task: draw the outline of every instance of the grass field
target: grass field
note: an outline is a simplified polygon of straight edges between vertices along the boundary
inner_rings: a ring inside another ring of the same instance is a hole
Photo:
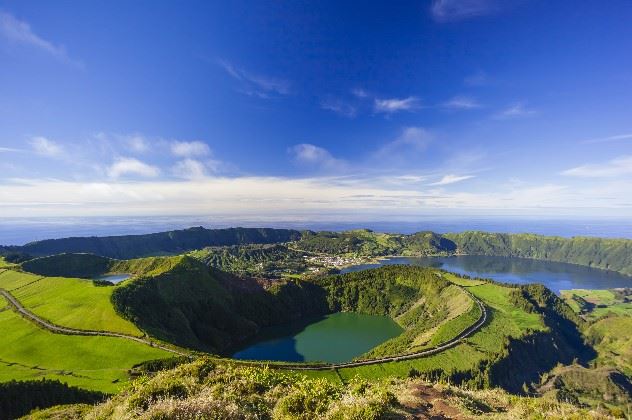
[[[59,325],[74,328],[118,332],[132,335],[141,336],[142,332],[132,323],[119,316],[115,311],[110,300],[113,287],[97,287],[90,280],[53,277],[43,277],[27,273],[8,270],[0,274],[0,287],[6,289],[28,309],[37,315]]]
[[[621,370],[629,376],[632,376],[632,316],[614,316],[598,320],[587,328],[586,335],[589,339],[595,343],[595,348],[599,355],[597,363],[600,365],[608,365],[615,366]]]
[[[5,258],[0,256],[0,269],[6,268],[14,266],[14,264],[8,262],[4,259]]]
[[[2,341],[0,348],[0,382],[8,381],[12,379],[25,380],[44,378],[56,379],[88,389],[98,390],[111,393],[120,390],[127,378],[127,370],[135,364],[145,360],[172,357],[170,353],[138,343],[119,338],[74,336],[55,334],[39,328],[8,308],[6,300],[0,297],[0,334]]]
[[[575,289],[561,291],[561,295],[567,303],[576,313],[581,314],[587,319],[594,320],[609,314],[620,315],[627,315],[632,316],[632,302],[625,302],[620,298],[611,290],[597,290]]]

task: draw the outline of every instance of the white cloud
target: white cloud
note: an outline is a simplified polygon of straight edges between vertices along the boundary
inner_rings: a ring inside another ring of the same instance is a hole
[[[507,119],[523,117],[533,115],[537,112],[535,110],[527,108],[523,103],[519,102],[511,105],[507,108],[501,111],[493,116],[494,119]]]
[[[444,176],[438,181],[430,184],[428,185],[435,186],[440,186],[452,184],[460,182],[475,177],[472,175],[462,175],[462,176],[451,174],[449,174]]]
[[[44,137],[39,136],[31,139],[29,143],[33,149],[36,153],[43,156],[54,157],[60,157],[63,153],[63,149],[60,145],[55,142]]]
[[[632,139],[632,133],[628,133],[630,134],[623,134],[606,137],[587,140],[583,142],[588,144],[593,143],[598,143],[611,142],[625,140]]]
[[[263,98],[269,98],[270,94],[287,95],[291,94],[291,85],[289,81],[250,72],[236,66],[225,60],[219,60],[220,66],[233,78],[241,82],[242,85],[241,92],[246,94]]]
[[[189,142],[183,141],[173,141],[171,144],[171,151],[173,155],[180,157],[199,157],[206,156],[211,154],[211,150],[207,144],[203,142],[199,141],[193,141]]]
[[[139,134],[134,134],[126,137],[126,139],[129,149],[134,152],[141,153],[145,152],[149,150],[149,143],[146,138]]]
[[[621,156],[601,164],[591,164],[575,167],[562,172],[563,175],[576,177],[589,178],[612,178],[632,175],[632,156],[628,155],[629,156]]]
[[[392,141],[387,143],[378,150],[376,154],[377,158],[393,158],[395,155],[404,154],[409,157],[411,152],[416,153],[423,151],[433,139],[432,135],[425,129],[421,127],[405,127],[399,137]]]
[[[175,176],[180,178],[193,180],[205,178],[207,176],[206,169],[205,165],[201,162],[197,160],[193,159],[185,159],[177,162],[172,169],[172,171]]]
[[[355,106],[339,99],[331,98],[327,98],[321,102],[321,108],[327,110],[331,111],[343,116],[350,118],[355,117],[357,110]]]
[[[419,98],[412,96],[405,98],[396,98],[384,99],[376,98],[374,102],[374,111],[381,113],[388,113],[386,114],[394,113],[400,111],[409,111],[418,108],[420,105]]]
[[[296,163],[300,164],[304,164],[312,166],[317,166],[323,169],[336,170],[342,169],[346,166],[343,160],[333,157],[331,153],[325,149],[312,144],[302,143],[294,146],[288,149]]]
[[[628,215],[632,204],[632,183],[622,182],[597,189],[578,189],[554,184],[507,186],[492,181],[482,192],[447,192],[442,189],[426,189],[416,184],[376,183],[372,177],[347,181],[346,177],[324,177],[295,179],[279,177],[214,177],[184,181],[142,181],[78,182],[43,179],[20,180],[4,182],[0,191],[0,213],[4,216],[29,216],[140,215],[231,215],[234,219],[247,220],[251,217],[291,221],[301,217],[312,221],[327,218],[338,220],[353,219],[357,221],[359,215],[371,214],[380,216],[434,214],[510,214],[540,215],[567,214],[594,215],[597,208],[600,214]]]
[[[62,61],[77,65],[82,66],[82,63],[73,60],[68,56],[64,47],[53,43],[37,35],[28,23],[20,20],[8,13],[0,11],[0,36],[9,42],[28,46],[36,48],[49,54]]]
[[[431,7],[431,14],[436,21],[443,22],[459,21],[491,14],[496,13],[500,8],[499,0],[433,0]]]
[[[456,96],[440,105],[444,108],[451,109],[469,110],[472,109],[480,108],[482,105],[477,101],[473,98],[464,96]]]
[[[0,147],[0,153],[3,152],[19,152],[22,150],[18,149],[5,147]]]
[[[356,88],[351,90],[351,92],[353,96],[363,99],[363,98],[367,98],[370,96],[368,92],[365,90],[361,88]]]
[[[157,167],[147,164],[135,158],[122,157],[116,159],[114,163],[107,169],[108,176],[112,178],[118,178],[125,175],[136,175],[144,177],[154,177],[158,176],[160,172]]]

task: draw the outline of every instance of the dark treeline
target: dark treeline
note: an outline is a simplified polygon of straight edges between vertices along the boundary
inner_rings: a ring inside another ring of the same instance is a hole
[[[13,380],[8,382],[0,383],[0,420],[6,420],[18,418],[37,408],[42,409],[61,404],[85,403],[92,404],[103,401],[108,395],[95,391],[91,391],[68,385],[57,380],[42,379],[38,381],[17,381]]]

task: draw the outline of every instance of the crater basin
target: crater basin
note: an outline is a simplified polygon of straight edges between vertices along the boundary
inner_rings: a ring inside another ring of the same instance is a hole
[[[398,324],[389,317],[346,312],[340,312],[314,319],[314,318],[286,325],[267,328],[247,345],[232,355],[237,359],[301,362],[312,362],[319,361],[331,363],[339,363],[349,361],[365,353],[376,346],[400,334],[403,330]]]

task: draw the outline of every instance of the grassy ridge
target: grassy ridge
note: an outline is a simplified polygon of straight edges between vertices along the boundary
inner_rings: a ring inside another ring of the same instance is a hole
[[[2,337],[2,344],[0,348],[0,382],[46,378],[55,379],[87,389],[98,390],[105,392],[117,392],[128,379],[127,370],[136,364],[145,360],[172,357],[170,353],[141,344],[118,338],[73,336],[55,334],[39,328],[8,308],[5,300],[0,298],[0,330]]]

